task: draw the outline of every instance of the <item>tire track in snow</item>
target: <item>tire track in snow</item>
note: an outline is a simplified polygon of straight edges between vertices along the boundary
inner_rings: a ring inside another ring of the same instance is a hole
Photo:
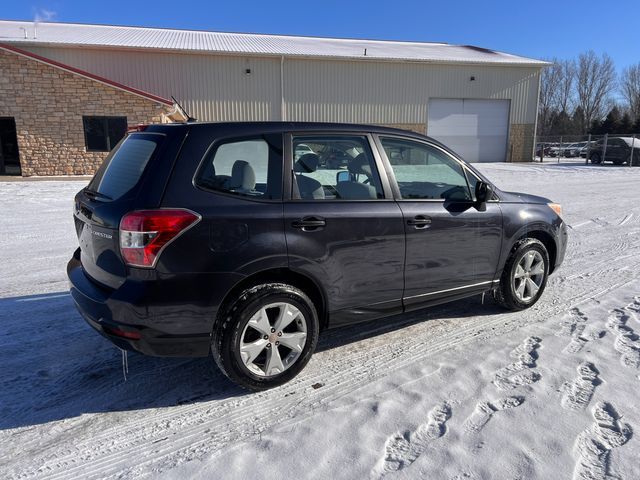
[[[428,414],[428,421],[418,426],[414,432],[408,430],[403,433],[397,433],[389,437],[385,445],[385,453],[379,464],[372,473],[373,478],[379,478],[391,472],[402,470],[408,467],[421,455],[425,452],[430,442],[443,436],[446,432],[446,422],[451,416],[451,407],[445,402],[435,406]]]
[[[442,337],[428,338],[434,333],[428,324],[417,324],[407,328],[427,335],[411,335],[406,331],[400,334],[402,340],[394,342],[398,334],[388,333],[383,343],[375,346],[375,340],[366,339],[361,342],[368,346],[363,349],[351,343],[348,349],[338,348],[335,355],[330,352],[323,368],[311,369],[283,388],[246,397],[218,402],[212,405],[205,403],[164,409],[161,413],[151,412],[152,421],[143,418],[115,427],[105,429],[91,438],[75,442],[54,453],[33,452],[34,458],[29,469],[17,472],[8,470],[8,478],[28,478],[45,475],[51,478],[73,478],[81,475],[88,478],[121,475],[137,476],[149,471],[152,467],[159,471],[218,449],[232,441],[238,441],[304,412],[328,405],[334,400],[408,365],[477,339],[494,337],[535,321],[542,321],[570,307],[579,305],[635,280],[639,265],[626,263],[626,276],[614,265],[618,259],[614,258],[609,262],[610,270],[600,277],[580,284],[581,289],[559,289],[549,300],[546,308],[534,307],[529,317],[498,315],[474,322],[468,322],[469,326],[446,332]],[[139,466],[133,468],[129,465],[131,456],[141,459]],[[285,390],[294,392],[286,401],[280,400]],[[316,391],[309,387],[318,382],[327,385]],[[562,294],[573,294],[567,298],[557,296]],[[37,445],[37,437],[31,442]],[[583,266],[588,272],[589,264]],[[602,285],[610,285],[599,290]]]
[[[600,402],[592,409],[594,424],[579,435],[576,441],[575,448],[577,459],[573,476],[574,480],[604,480],[614,478],[610,474],[610,453],[612,449],[622,446],[631,438],[632,433],[630,425],[621,423],[619,415],[610,403]]]
[[[537,382],[540,378],[540,374],[534,369],[538,355],[536,351],[540,346],[541,338],[531,336],[527,338],[510,353],[511,358],[515,358],[514,362],[498,370],[495,374],[493,382],[496,387],[501,390],[510,390],[523,385],[528,385]]]

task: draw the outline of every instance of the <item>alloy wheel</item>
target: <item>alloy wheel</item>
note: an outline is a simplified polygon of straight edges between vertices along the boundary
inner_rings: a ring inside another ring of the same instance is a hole
[[[524,303],[530,302],[534,299],[541,287],[545,276],[545,261],[541,253],[535,250],[531,250],[526,252],[517,264],[513,276],[513,289],[518,300]]]
[[[307,338],[307,322],[301,311],[294,305],[284,302],[279,302],[266,305],[262,307],[252,316],[243,330],[240,340],[240,357],[245,367],[254,374],[261,377],[272,377],[283,372],[296,363],[303,351]]]

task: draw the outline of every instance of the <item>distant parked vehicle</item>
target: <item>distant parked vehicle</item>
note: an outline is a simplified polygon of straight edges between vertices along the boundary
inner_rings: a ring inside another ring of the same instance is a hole
[[[581,148],[586,145],[586,142],[579,142],[570,144],[563,148],[562,152],[562,156],[566,158],[572,158],[579,157]]]
[[[561,151],[559,144],[550,144],[548,156],[552,157],[556,157],[560,156],[560,149]]]
[[[592,149],[596,142],[594,141],[590,141],[592,142],[585,142],[585,144],[580,150],[580,154],[579,152],[580,157],[585,158],[586,160],[588,152]]]
[[[604,139],[598,140],[591,148],[589,155],[589,159],[592,164],[600,164],[604,161],[610,161],[616,165],[628,164],[631,157],[633,142],[633,165],[640,165],[640,139],[634,139],[631,137],[609,137],[607,141],[605,150],[605,143]]]
[[[535,157],[540,157],[542,152],[543,157],[544,156],[549,156],[549,154],[551,147],[549,144],[537,144],[536,147]]]

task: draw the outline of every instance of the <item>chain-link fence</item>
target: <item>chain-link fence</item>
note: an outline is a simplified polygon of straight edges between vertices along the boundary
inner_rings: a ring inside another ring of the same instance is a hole
[[[615,134],[593,135],[540,136],[536,138],[536,143],[534,161],[541,162],[565,162],[593,164],[607,164],[631,166],[640,166],[640,133],[638,134]]]

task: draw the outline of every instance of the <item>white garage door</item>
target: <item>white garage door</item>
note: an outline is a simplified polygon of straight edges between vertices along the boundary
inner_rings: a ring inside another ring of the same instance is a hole
[[[443,143],[469,162],[502,162],[506,160],[510,100],[443,99],[430,99],[428,107],[428,117],[427,134]]]

